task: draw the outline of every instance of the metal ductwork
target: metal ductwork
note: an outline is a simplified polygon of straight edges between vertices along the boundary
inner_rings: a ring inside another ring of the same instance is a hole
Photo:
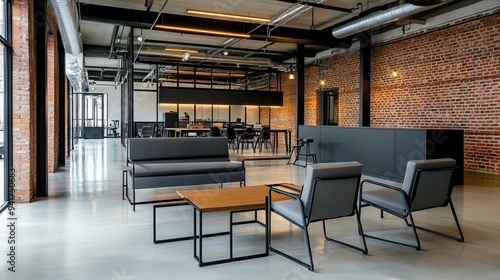
[[[389,9],[375,12],[365,17],[353,21],[332,30],[332,35],[337,38],[344,38],[382,25],[387,24],[418,13],[435,8],[444,4],[449,1],[445,0],[419,1],[413,0],[415,4],[405,3]],[[432,3],[435,5],[423,6],[424,3]]]
[[[88,91],[88,82],[86,72],[84,67],[83,50],[81,36],[79,32],[79,23],[76,2],[75,0],[49,0],[49,4],[52,8],[61,36],[65,52],[66,70],[66,74],[73,88],[73,90],[77,92]]]

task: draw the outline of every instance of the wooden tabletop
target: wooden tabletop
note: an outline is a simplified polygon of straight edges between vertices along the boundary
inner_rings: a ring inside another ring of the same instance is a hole
[[[204,212],[227,211],[253,210],[257,209],[261,209],[265,207],[265,200],[269,193],[269,187],[264,185],[260,186],[253,186],[233,188],[206,189],[198,190],[177,190],[178,195],[187,200],[201,211]],[[273,193],[273,201],[278,201],[288,199],[286,196]]]

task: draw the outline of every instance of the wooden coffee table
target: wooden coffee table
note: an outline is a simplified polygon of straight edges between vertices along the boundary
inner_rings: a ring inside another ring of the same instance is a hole
[[[181,197],[194,208],[193,215],[194,221],[193,236],[176,238],[163,240],[156,240],[156,208],[163,206],[161,205],[155,205],[153,209],[154,219],[155,243],[158,243],[193,239],[194,245],[194,258],[198,261],[199,267],[204,266],[262,257],[269,256],[267,228],[266,229],[266,239],[264,251],[260,253],[236,257],[233,254],[233,226],[251,223],[258,223],[266,227],[267,223],[267,215],[264,223],[257,219],[257,211],[266,209],[269,185],[263,185],[261,186],[252,186],[236,188],[207,189],[195,190],[178,190],[177,193]],[[203,253],[203,239],[209,237],[217,236],[229,234],[229,258],[205,262],[202,257]],[[230,212],[229,231],[207,234],[203,234],[203,213],[226,211]],[[233,213],[245,212],[254,211],[254,218],[251,220],[233,222]],[[282,195],[273,195],[273,201],[278,201],[290,198]],[[300,187],[298,186],[287,184],[296,188],[300,191]]]

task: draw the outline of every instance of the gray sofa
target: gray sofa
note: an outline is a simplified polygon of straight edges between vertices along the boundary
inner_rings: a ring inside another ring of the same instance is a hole
[[[239,161],[230,161],[227,141],[226,137],[197,137],[193,138],[184,137],[180,138],[128,138],[127,163],[131,168],[127,173],[126,197],[135,209],[136,204],[150,203],[159,201],[149,201],[135,202],[135,193],[137,189],[167,187],[204,184],[222,184],[228,182],[240,182],[240,186],[245,186],[245,170],[244,163]],[[128,194],[128,188],[132,188],[132,201]]]

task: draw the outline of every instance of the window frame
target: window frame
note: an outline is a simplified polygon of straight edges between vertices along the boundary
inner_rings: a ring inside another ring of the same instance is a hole
[[[1,0],[4,4],[4,36],[0,36],[0,43],[5,48],[4,57],[4,127],[4,181],[3,190],[0,190],[4,192],[4,201],[0,201],[0,214],[9,206],[9,194],[10,172],[13,166],[12,157],[12,151],[11,147],[12,143],[12,70],[12,6],[12,0]]]

